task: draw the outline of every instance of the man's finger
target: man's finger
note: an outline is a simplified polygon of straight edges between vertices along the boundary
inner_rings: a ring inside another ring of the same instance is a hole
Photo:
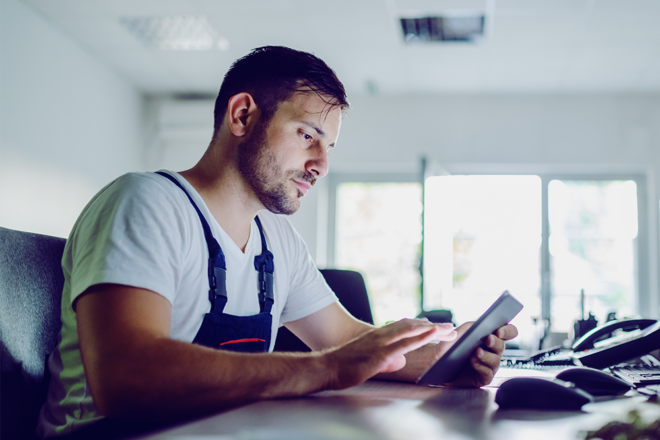
[[[450,335],[453,330],[445,326],[433,324],[418,320],[403,320],[387,325],[375,331],[387,339],[387,344],[393,343],[405,338],[421,334],[426,332],[431,331],[438,336],[443,335]]]
[[[497,368],[492,368],[488,365],[482,362],[482,360],[477,356],[472,356],[470,360],[471,365],[474,370],[480,377],[480,378],[475,385],[480,386],[486,385],[492,382]]]
[[[427,344],[437,336],[435,329],[433,329],[419,335],[415,335],[398,340],[389,344],[385,347],[389,353],[389,355],[403,355]]]
[[[493,335],[490,335],[486,338],[485,345],[491,352],[501,355],[505,348],[505,342],[501,339]]]
[[[476,359],[482,364],[495,371],[499,368],[500,362],[500,356],[494,353],[488,351],[481,348],[477,348],[475,355]]]
[[[500,339],[505,340],[509,340],[513,339],[518,336],[518,331],[516,327],[510,324],[508,324],[498,329],[497,333],[496,334]]]

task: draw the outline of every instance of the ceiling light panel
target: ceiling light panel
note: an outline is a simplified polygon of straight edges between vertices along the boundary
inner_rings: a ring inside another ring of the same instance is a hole
[[[197,15],[167,15],[169,16],[146,17],[121,17],[120,21],[122,25],[148,48],[160,50],[181,51],[226,50],[230,47],[228,40],[218,34],[205,16]]]

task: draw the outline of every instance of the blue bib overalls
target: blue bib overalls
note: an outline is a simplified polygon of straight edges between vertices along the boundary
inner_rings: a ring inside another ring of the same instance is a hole
[[[222,313],[227,301],[225,256],[218,242],[213,236],[208,223],[191,197],[181,184],[174,177],[162,172],[156,173],[170,180],[184,192],[197,213],[202,224],[209,254],[208,266],[209,298],[211,305],[211,311],[204,316],[202,325],[192,342],[217,349],[222,349],[240,352],[264,352],[269,350],[271,338],[272,319],[271,310],[274,302],[273,287],[273,277],[274,271],[273,254],[268,250],[259,217],[254,217],[259,230],[262,246],[262,253],[254,258],[255,269],[259,272],[259,295],[260,313],[252,316],[238,316]]]

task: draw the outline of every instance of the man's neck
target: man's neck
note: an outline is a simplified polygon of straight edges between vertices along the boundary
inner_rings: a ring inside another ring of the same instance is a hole
[[[259,202],[255,203],[254,196],[250,188],[246,184],[238,170],[232,167],[219,165],[211,169],[204,164],[213,163],[224,163],[221,161],[202,161],[190,170],[179,172],[198,192],[206,204],[214,218],[240,249],[244,252],[250,235],[250,225],[257,213],[262,207]]]

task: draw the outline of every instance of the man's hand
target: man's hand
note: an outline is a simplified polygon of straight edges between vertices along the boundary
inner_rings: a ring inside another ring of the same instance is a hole
[[[472,354],[469,364],[457,379],[448,385],[460,387],[481,387],[490,383],[499,367],[501,357],[504,349],[505,341],[515,338],[518,332],[514,325],[506,325],[497,330],[494,335],[490,335],[486,338],[485,347],[480,347]],[[377,376],[378,379],[408,382],[414,382],[442,357],[455,342],[474,322],[468,322],[456,328],[457,338],[450,341],[446,340],[439,343],[433,342],[419,348],[406,354],[407,362],[405,368],[390,374],[381,374]]]
[[[501,358],[505,347],[505,341],[515,338],[518,334],[517,328],[512,325],[505,325],[497,330],[494,334],[489,335],[486,339],[483,346],[477,348],[470,358],[469,367],[465,369],[457,379],[447,385],[462,387],[481,387],[491,383],[499,367]],[[472,322],[467,322],[456,329],[460,337],[473,323]],[[441,356],[448,350],[452,343],[441,343]]]
[[[328,372],[333,373],[326,388],[333,389],[343,389],[359,384],[379,373],[388,373],[402,369],[406,364],[405,354],[424,346],[434,340],[450,341],[456,339],[456,333],[452,325],[434,324],[427,321],[405,319],[367,332],[341,347],[329,350],[324,354],[328,367]]]

